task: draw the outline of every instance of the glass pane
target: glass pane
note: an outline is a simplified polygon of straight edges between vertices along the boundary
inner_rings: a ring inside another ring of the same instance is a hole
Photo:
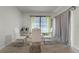
[[[46,33],[47,31],[47,24],[46,17],[41,17],[41,31],[42,33]]]

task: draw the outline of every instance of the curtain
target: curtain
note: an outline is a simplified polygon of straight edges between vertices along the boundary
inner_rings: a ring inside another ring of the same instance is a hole
[[[46,17],[47,23],[47,32],[49,33],[51,30],[51,24],[52,26],[51,22],[51,18],[48,16]]]
[[[57,16],[56,17],[56,36],[57,40],[61,39],[59,40],[65,44],[68,44],[69,40],[69,32],[70,20],[70,11],[67,11]]]
[[[69,31],[70,19],[70,15],[69,11],[67,11],[62,14],[61,15],[61,28],[62,40],[63,43],[68,44],[69,40]]]
[[[32,15],[31,20],[31,32],[34,27],[34,17]]]
[[[60,33],[61,26],[60,21],[61,23],[61,15],[59,15],[55,17],[56,26],[55,24],[56,29],[55,33],[56,41],[60,41],[61,39],[61,31]]]

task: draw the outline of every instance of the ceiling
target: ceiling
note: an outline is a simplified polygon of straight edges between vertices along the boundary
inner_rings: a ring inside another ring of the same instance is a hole
[[[53,12],[56,12],[62,9],[63,8],[64,9],[64,8],[68,8],[68,6],[17,6],[17,7],[21,12],[26,13],[26,12],[29,13],[30,12],[30,13],[34,13],[34,12],[41,12],[42,13],[43,12],[43,13],[53,13]],[[64,8],[63,7],[64,7]]]

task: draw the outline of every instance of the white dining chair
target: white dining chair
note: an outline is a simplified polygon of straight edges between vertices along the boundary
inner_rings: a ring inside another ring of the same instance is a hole
[[[26,36],[21,36],[20,34],[20,30],[17,28],[15,28],[15,34],[16,38],[15,36],[16,42],[16,46],[18,46],[20,44],[24,44],[25,42],[25,40]]]

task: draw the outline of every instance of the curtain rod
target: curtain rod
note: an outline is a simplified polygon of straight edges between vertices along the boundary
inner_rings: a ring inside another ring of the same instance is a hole
[[[67,11],[75,10],[76,8],[76,6],[72,6],[65,11],[57,15],[58,16],[62,14]],[[56,16],[55,15],[55,17],[56,17]]]
[[[45,16],[41,16],[43,15],[39,16],[41,15],[32,15],[29,17],[45,17],[48,15]],[[49,17],[51,17],[51,16],[47,16]]]
[[[73,6],[68,9],[70,10],[75,10],[76,8],[76,6]]]

